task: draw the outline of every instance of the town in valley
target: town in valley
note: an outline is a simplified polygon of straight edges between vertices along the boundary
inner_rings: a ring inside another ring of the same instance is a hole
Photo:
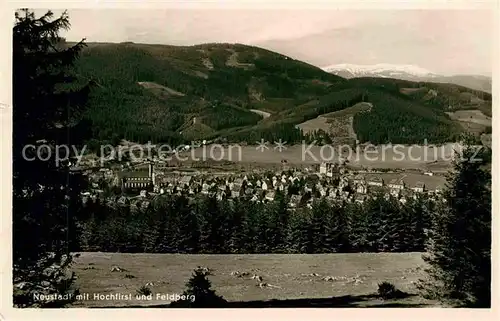
[[[119,9],[17,9],[12,12],[12,108],[2,108],[7,129],[12,127],[12,163],[12,207],[12,224],[3,224],[12,240],[12,285],[12,305],[17,308],[404,308],[459,307],[491,309],[492,194],[494,89],[492,80],[493,6],[488,1],[463,10],[454,10],[451,3],[437,10],[364,10],[327,7],[323,10],[261,7],[250,10],[217,5],[202,11],[193,8]],[[9,279],[10,270],[0,274]]]

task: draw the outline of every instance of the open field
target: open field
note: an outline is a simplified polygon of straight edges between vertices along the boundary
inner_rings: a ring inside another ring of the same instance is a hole
[[[415,282],[424,275],[423,269],[424,263],[420,253],[373,253],[297,255],[274,254],[264,255],[204,255],[156,254],[89,253],[81,253],[80,257],[75,258],[74,270],[78,276],[77,280],[81,293],[90,293],[90,299],[75,302],[75,307],[127,306],[140,305],[155,305],[168,304],[166,300],[156,300],[156,293],[170,294],[181,293],[196,266],[204,266],[213,270],[210,280],[215,291],[230,302],[257,301],[276,299],[280,300],[309,299],[325,299],[350,295],[358,298],[359,303],[351,302],[352,306],[370,306],[384,303],[375,297],[362,297],[376,292],[378,283],[384,281],[393,282],[400,290],[410,293],[415,293]],[[150,301],[139,301],[134,298],[136,289],[149,282],[153,282],[151,288],[154,298]],[[132,294],[132,300],[93,301],[93,293],[106,294]],[[410,298],[402,299],[404,304],[433,304],[415,296]],[[263,281],[277,287],[259,287],[257,281],[250,278],[254,274],[262,276]],[[249,272],[251,276],[239,277],[231,275],[232,271]],[[113,265],[128,270],[121,272],[110,272]],[[337,277],[332,281],[324,281],[325,276]],[[126,274],[133,275],[135,278],[125,278]]]
[[[447,112],[451,119],[463,122],[473,123],[485,126],[492,126],[492,118],[483,114],[483,112],[479,110],[458,110],[460,111],[451,112]]]
[[[330,132],[331,130],[331,126],[328,121],[328,119],[322,116],[317,116],[319,117],[304,122],[297,125],[296,124],[296,128],[299,128],[305,134],[310,134],[318,130],[322,130],[326,132]]]
[[[328,118],[344,117],[349,116],[353,116],[359,113],[368,112],[370,112],[373,106],[371,103],[364,102],[360,102],[350,107],[348,107],[339,111],[337,111],[329,113],[322,115],[323,117]]]
[[[486,115],[480,110],[458,110],[460,111],[450,112],[447,113],[451,119],[456,121],[466,130],[471,133],[479,134],[484,133],[487,127],[492,127],[492,118]]]

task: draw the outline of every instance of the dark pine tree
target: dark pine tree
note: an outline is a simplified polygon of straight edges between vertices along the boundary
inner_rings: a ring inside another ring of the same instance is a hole
[[[288,221],[286,241],[287,251],[289,253],[314,253],[313,235],[312,224],[312,217],[311,213],[309,209],[298,209],[291,211],[290,216]]]
[[[331,219],[330,214],[331,208],[327,201],[323,198],[318,201],[314,201],[311,211],[311,231],[313,247],[313,253],[331,253],[333,246],[329,227],[329,223],[331,223]]]
[[[225,240],[222,237],[223,223],[221,219],[220,207],[216,198],[211,196],[200,200],[196,207],[196,211],[200,224],[200,251],[203,253],[221,253],[223,249]]]
[[[427,279],[421,281],[420,287],[426,295],[457,305],[463,305],[472,307],[487,308],[491,307],[491,174],[488,168],[490,150],[485,150],[474,157],[476,147],[467,144],[462,153],[463,157],[456,158],[454,165],[454,171],[449,175],[447,187],[444,193],[444,200],[431,218],[431,227],[429,233],[428,255],[424,255],[424,259],[430,266]]]
[[[157,200],[153,206],[148,207],[144,214],[144,230],[142,234],[142,245],[144,253],[153,253],[157,251],[163,226],[162,218],[158,209],[160,205],[161,200]]]
[[[53,152],[56,145],[69,144],[71,129],[78,121],[88,96],[89,86],[77,87],[71,74],[73,64],[84,45],[83,41],[71,46],[63,45],[63,40],[57,33],[70,27],[66,12],[55,20],[51,11],[38,18],[30,10],[24,9],[16,12],[13,30],[13,241],[13,259],[14,305],[20,307],[42,305],[34,300],[33,294],[37,292],[45,294],[65,294],[72,289],[74,276],[67,273],[71,258],[70,252],[71,232],[75,219],[71,214],[78,212],[76,199],[83,185],[83,181],[79,175],[69,175],[69,163],[56,164]],[[42,140],[46,141],[45,156],[53,155],[46,161],[42,161],[28,145],[38,145]]]
[[[180,226],[181,224],[179,214],[179,210],[182,210],[183,202],[184,201],[180,200],[184,196],[173,195],[161,206],[159,216],[163,217],[161,220],[162,226],[160,234],[160,241],[158,247],[158,251],[162,253],[175,253],[179,252],[179,243],[181,240],[181,233]]]
[[[287,210],[287,204],[285,195],[282,191],[278,191],[272,204],[268,207],[269,219],[269,224],[268,229],[269,235],[268,242],[270,249],[273,253],[281,253],[285,252],[285,247],[286,227],[288,224],[288,218],[289,214]]]
[[[331,218],[327,225],[331,240],[332,248],[336,252],[345,253],[351,251],[351,227],[350,222],[351,218],[347,214],[346,210],[337,203],[331,205]]]
[[[350,228],[351,232],[351,243],[352,249],[356,252],[366,252],[372,250],[371,246],[369,242],[370,232],[371,232],[369,228],[371,223],[367,215],[367,211],[361,204],[351,203],[344,203],[343,209],[351,219],[351,224]]]
[[[250,239],[248,231],[249,224],[248,219],[247,211],[250,204],[249,200],[241,199],[236,199],[232,213],[231,220],[233,226],[231,228],[231,235],[228,241],[228,251],[231,253],[245,253],[251,244],[248,244]]]
[[[198,251],[200,234],[198,218],[195,212],[191,207],[188,199],[184,196],[180,196],[177,200],[177,208],[179,219],[179,252],[184,253],[194,253]]]
[[[220,308],[225,306],[227,302],[222,296],[217,295],[213,289],[211,289],[211,283],[208,279],[209,272],[207,272],[202,268],[200,267],[195,269],[192,276],[186,284],[186,289],[183,293],[185,298],[171,303],[169,307],[188,308]]]

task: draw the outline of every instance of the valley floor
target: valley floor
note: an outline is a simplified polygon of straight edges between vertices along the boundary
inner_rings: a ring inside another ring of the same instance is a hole
[[[206,160],[225,160],[239,163],[278,164],[285,160],[292,165],[307,165],[318,164],[322,162],[337,162],[342,159],[349,160],[349,166],[373,168],[430,170],[435,172],[446,171],[450,168],[454,144],[449,144],[435,148],[427,148],[423,145],[407,146],[401,145],[397,147],[380,145],[373,149],[365,149],[360,147],[358,152],[355,148],[350,151],[346,148],[342,150],[340,147],[299,145],[284,146],[280,151],[275,143],[268,143],[267,149],[256,146],[247,146],[229,145],[223,148],[219,145],[208,145],[185,152],[179,153],[179,160],[201,161]]]
[[[89,299],[76,301],[73,307],[113,307],[158,306],[168,304],[169,300],[158,298],[158,294],[182,294],[186,284],[196,266],[203,266],[214,270],[209,278],[215,291],[236,306],[252,307],[281,306],[366,307],[371,306],[396,307],[436,306],[435,302],[429,302],[416,295],[415,281],[424,276],[422,253],[364,253],[342,254],[295,254],[214,255],[156,254],[92,253],[82,253],[75,260],[74,270],[78,277],[77,282],[82,294],[89,294]],[[392,282],[398,289],[411,294],[407,298],[388,301],[381,300],[375,296],[378,283],[385,281]],[[136,290],[147,283],[152,292],[152,300],[139,300],[135,298]],[[131,294],[131,299],[94,300],[94,294],[119,294],[123,296]],[[260,276],[271,287],[258,287],[259,282],[250,277],[255,274]],[[249,272],[247,276],[239,277],[232,275],[234,271]],[[113,265],[126,270],[111,272]]]

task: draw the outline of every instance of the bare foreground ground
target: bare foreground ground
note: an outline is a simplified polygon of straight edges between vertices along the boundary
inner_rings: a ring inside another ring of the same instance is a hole
[[[279,254],[257,255],[205,255],[159,254],[89,253],[82,253],[75,260],[74,270],[78,277],[77,282],[82,294],[89,293],[89,300],[78,300],[73,307],[123,307],[156,306],[168,304],[168,300],[157,299],[157,294],[182,294],[186,284],[196,266],[204,266],[213,270],[210,280],[215,291],[231,302],[246,302],[255,307],[270,306],[349,307],[436,307],[435,302],[427,301],[415,295],[402,299],[384,301],[373,295],[377,290],[377,284],[383,281],[392,282],[398,289],[411,294],[416,294],[415,282],[424,275],[421,253],[378,253],[334,254],[307,254],[289,255]],[[139,300],[135,298],[136,290],[150,282],[154,283],[149,286],[153,293],[152,300]],[[94,294],[132,294],[132,300],[94,300]],[[262,288],[258,286],[258,281],[251,279],[253,273],[262,276],[264,282],[273,286]],[[249,276],[239,278],[230,274],[234,271],[249,272]],[[114,265],[126,270],[122,272],[110,272]],[[335,277],[334,281],[324,281],[327,276]],[[127,279],[126,274],[135,276]]]

